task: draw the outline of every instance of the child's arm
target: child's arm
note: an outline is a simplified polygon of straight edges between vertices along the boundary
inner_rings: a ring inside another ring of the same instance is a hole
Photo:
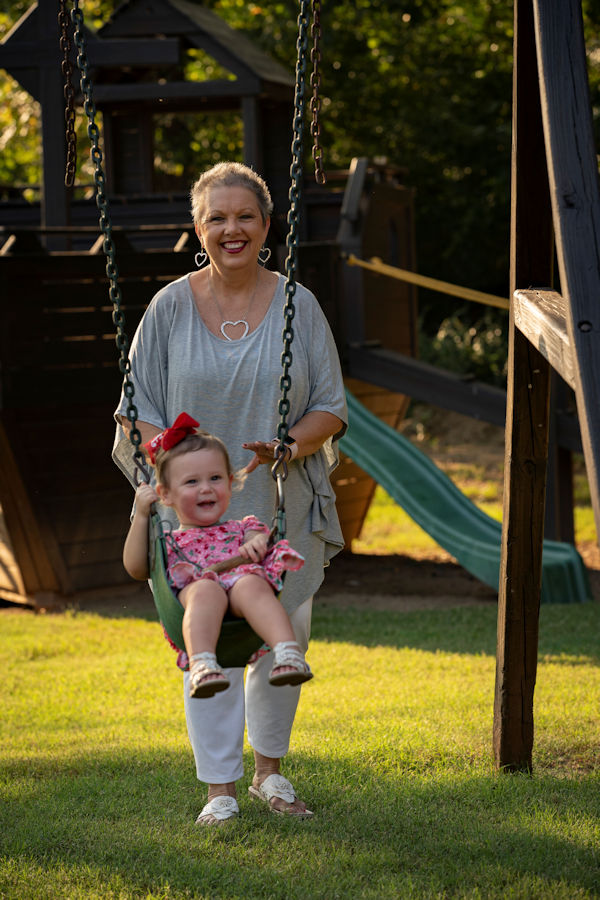
[[[268,549],[267,542],[269,535],[263,532],[249,531],[245,534],[246,540],[244,544],[239,549],[239,555],[251,561],[256,562],[262,561],[266,554]]]
[[[148,524],[151,504],[159,499],[154,489],[148,484],[140,484],[136,492],[136,508],[124,546],[123,555],[123,563],[126,570],[131,577],[137,580],[145,580],[149,577],[148,558],[149,547],[148,542]]]

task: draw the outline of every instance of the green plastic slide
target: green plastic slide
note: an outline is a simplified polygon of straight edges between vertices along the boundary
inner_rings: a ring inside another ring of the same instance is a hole
[[[378,483],[411,518],[467,570],[476,577],[493,588],[498,590],[501,547],[501,524],[484,513],[458,489],[450,479],[428,458],[399,433],[376,417],[348,391],[349,429],[340,442],[340,449]],[[543,549],[542,603],[584,602],[592,598],[586,569],[576,548],[569,544],[546,540]]]

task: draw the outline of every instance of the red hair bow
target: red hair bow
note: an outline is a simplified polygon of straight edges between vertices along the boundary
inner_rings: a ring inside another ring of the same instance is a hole
[[[179,443],[187,436],[194,433],[199,424],[197,421],[190,417],[187,413],[183,412],[177,418],[172,426],[161,432],[143,446],[154,466],[157,452],[161,448],[166,451],[170,450]]]

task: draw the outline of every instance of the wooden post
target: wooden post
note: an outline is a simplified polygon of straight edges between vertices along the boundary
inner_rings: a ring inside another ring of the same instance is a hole
[[[493,737],[496,768],[504,771],[531,770],[533,739],[533,698],[537,666],[539,609],[541,585],[546,463],[547,459],[550,375],[550,365],[515,326],[513,305],[511,301],[506,421],[503,528],[499,591],[497,657]],[[515,0],[510,294],[511,298],[517,287],[551,285],[553,253],[552,223],[546,167],[537,73],[532,1]]]
[[[65,187],[64,178],[66,162],[65,107],[63,77],[61,71],[60,33],[58,23],[58,6],[50,0],[39,0],[37,12],[37,21],[40,44],[46,52],[47,61],[39,70],[39,96],[40,102],[43,145],[43,186],[41,202],[41,226],[61,226],[68,225],[70,220],[69,193]],[[54,250],[62,242],[48,239]],[[76,85],[77,69],[73,77]]]
[[[567,406],[570,389],[557,372],[553,370],[551,378],[550,421],[546,497],[545,528],[545,538],[575,544],[574,515],[574,495],[572,453],[569,449],[560,446],[558,440],[557,413]]]
[[[550,191],[556,235],[557,257],[561,283],[560,292],[566,301],[566,323],[575,374],[575,391],[582,443],[597,533],[600,540],[600,199],[597,158],[587,76],[581,0],[563,0],[552,2],[533,0],[540,84],[541,107],[544,124]]]

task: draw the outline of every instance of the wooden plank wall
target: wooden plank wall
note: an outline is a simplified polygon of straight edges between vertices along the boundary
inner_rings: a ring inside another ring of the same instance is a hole
[[[33,597],[44,590],[66,594],[88,588],[122,583],[127,580],[121,561],[122,544],[127,530],[132,491],[110,459],[114,429],[112,415],[120,393],[121,379],[103,254],[62,253],[43,256],[4,256],[0,262],[6,298],[0,309],[0,346],[2,401],[0,432],[11,454],[3,452],[0,498],[26,594]],[[147,303],[160,287],[194,267],[192,252],[122,252],[117,255],[127,332],[131,338]]]
[[[27,596],[47,592],[68,593],[127,581],[120,559],[132,500],[131,490],[109,457],[113,438],[113,412],[122,385],[103,254],[94,229],[90,229],[88,253],[80,249],[87,239],[87,228],[73,238],[77,251],[44,253],[28,248],[27,233],[17,235],[0,259],[6,299],[0,307],[0,432],[10,452],[3,455],[0,500]],[[117,262],[127,331],[130,340],[148,302],[160,287],[194,268],[195,241],[181,241],[182,252],[173,252],[182,233],[167,225],[168,238],[145,233],[145,250],[136,245],[136,235],[116,230]],[[374,186],[367,212],[365,252],[410,269],[413,265],[412,192],[382,184]],[[416,352],[416,289],[373,275],[365,286],[365,313],[369,336],[413,356]],[[344,354],[344,299],[340,287],[338,249],[332,240],[300,245],[298,278],[316,293]],[[343,459],[334,481],[347,546],[359,534],[376,484],[349,459]],[[402,420],[409,402],[405,396],[355,380],[348,386],[393,428]]]

